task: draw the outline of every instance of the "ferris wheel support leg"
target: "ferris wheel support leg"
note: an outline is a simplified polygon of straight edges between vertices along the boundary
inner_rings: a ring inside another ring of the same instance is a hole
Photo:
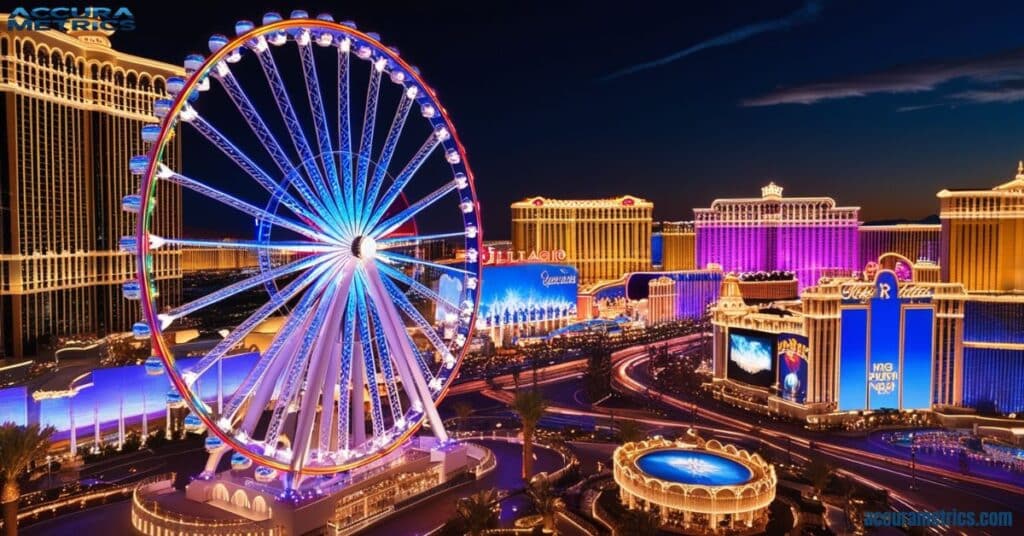
[[[351,423],[352,428],[350,445],[355,449],[366,442],[364,396],[362,387],[366,385],[366,378],[362,357],[362,349],[363,341],[358,338],[354,342],[352,362],[353,372],[352,376],[351,403],[352,416]]]
[[[393,342],[396,349],[395,361],[404,379],[412,381],[425,414],[435,436],[443,443],[447,442],[449,438],[442,421],[438,413],[425,380],[415,363],[411,350],[407,345],[407,341],[403,335],[405,326],[383,286],[378,272],[375,266],[371,265],[368,269],[368,288],[375,302],[380,304],[382,315],[382,321],[386,330],[390,333],[389,342]]]
[[[334,395],[335,386],[340,385],[340,378],[341,334],[339,329],[337,338],[332,344],[330,355],[335,357],[329,359],[328,368],[321,390],[321,403],[318,446],[320,452],[328,452],[341,447],[335,443],[332,443],[332,438],[336,436],[332,432],[333,423],[336,422],[335,415],[337,406]],[[338,394],[345,393],[343,389]]]
[[[327,391],[322,388],[329,369],[328,365],[332,360],[332,351],[338,338],[342,317],[346,307],[353,275],[355,271],[353,264],[347,264],[341,282],[331,301],[327,315],[327,329],[316,342],[311,355],[312,359],[306,377],[308,389],[302,394],[292,446],[293,455],[290,468],[294,472],[300,472],[307,458],[314,421],[316,417],[316,408],[322,392],[326,404],[328,398],[333,399],[333,389]]]
[[[241,425],[241,429],[247,434],[252,434],[273,393],[275,381],[264,381],[258,387],[244,412]],[[265,376],[266,378],[278,378],[286,364],[290,364],[295,358],[295,349],[300,344],[302,330],[300,329],[292,333],[280,352],[269,357],[273,360]]]

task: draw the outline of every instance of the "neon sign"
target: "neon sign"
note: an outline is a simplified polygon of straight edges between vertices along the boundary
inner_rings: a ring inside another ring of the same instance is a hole
[[[567,252],[563,249],[541,250],[529,250],[531,251],[498,249],[491,246],[486,246],[481,253],[480,258],[483,265],[500,265],[524,263],[553,263],[564,262],[567,258]]]

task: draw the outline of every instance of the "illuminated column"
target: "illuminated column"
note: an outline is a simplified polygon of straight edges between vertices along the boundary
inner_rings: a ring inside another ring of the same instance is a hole
[[[118,450],[122,450],[124,445],[125,439],[124,405],[124,397],[122,393],[120,397],[119,404],[118,431]]]
[[[218,415],[223,414],[223,359],[218,359],[217,386],[217,393]]]
[[[94,453],[98,453],[100,451],[101,443],[101,436],[99,416],[98,403],[94,407],[94,442],[92,450]]]
[[[142,396],[142,426],[141,441],[142,445],[145,445],[148,439],[148,414],[146,402],[146,398],[145,391],[143,391]]]
[[[74,416],[73,405],[74,396],[69,399],[69,415],[70,437],[70,451],[72,456],[77,456],[77,436]]]
[[[169,403],[166,406],[165,432],[165,438],[169,440],[172,438],[172,433],[171,426],[172,422],[171,407]]]

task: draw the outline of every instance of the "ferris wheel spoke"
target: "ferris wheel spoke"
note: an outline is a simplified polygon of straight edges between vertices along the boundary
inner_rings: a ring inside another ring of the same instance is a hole
[[[433,402],[434,398],[427,380],[413,364],[415,360],[414,353],[407,345],[407,338],[402,335],[405,331],[405,325],[397,311],[393,302],[387,299],[388,294],[374,265],[367,266],[369,294],[378,305],[382,318],[385,331],[389,333],[389,339],[395,343],[393,348],[398,354],[395,363],[399,368],[404,381],[412,381],[413,389],[419,396],[412,402],[414,411],[425,413],[430,424],[432,431],[442,443],[448,441],[448,436],[445,430],[441,419]]]
[[[377,251],[376,256],[387,261],[419,265],[445,271],[471,276],[475,276],[474,272],[452,266],[440,264],[397,253],[390,251]]]
[[[311,207],[322,213],[327,213],[327,208],[324,202],[310,189],[306,179],[292,165],[289,158],[228,67],[226,63],[222,61],[215,66],[212,76],[219,81],[245,121],[274,161],[280,172],[284,175],[295,173],[299,176],[298,180],[293,181],[293,185]]]
[[[355,207],[357,222],[362,222],[365,209],[368,172],[372,150],[381,75],[386,62],[383,58],[370,63],[370,76],[366,99],[358,159],[356,163],[355,192]]]
[[[391,278],[399,281],[409,286],[411,290],[432,301],[453,311],[458,312],[459,307],[438,294],[415,279],[385,264],[381,263],[377,266],[383,274]]]
[[[255,206],[200,182],[173,171],[161,164],[158,176],[163,179],[220,202],[241,212],[313,239],[331,243],[336,240],[332,237],[299,223],[277,215]]]
[[[310,43],[310,34],[308,30],[304,30],[296,40],[300,54],[310,107],[312,112],[314,127],[322,160],[327,176],[327,181],[331,198],[337,210],[343,217],[341,224],[344,228],[352,219],[352,215],[348,213],[348,207],[342,200],[342,194],[339,183],[338,171],[334,159],[330,133],[328,128],[326,113],[322,97],[316,65]]]
[[[338,77],[338,137],[343,187],[343,201],[347,205],[349,213],[354,213],[355,205],[353,189],[353,169],[350,110],[349,102],[350,82],[349,68],[350,64],[350,52],[351,40],[346,37],[339,42],[337,59]]]
[[[319,253],[336,252],[340,250],[339,246],[319,242],[303,241],[281,241],[273,242],[251,241],[224,241],[177,238],[160,238],[161,243],[169,245],[197,248],[226,249],[265,250],[270,251],[304,253]]]
[[[373,178],[367,191],[363,205],[367,208],[360,215],[361,222],[365,224],[370,215],[371,209],[373,207],[396,148],[414,99],[415,88],[410,88],[403,93],[397,108],[374,171]]]
[[[269,271],[260,273],[224,287],[202,297],[177,307],[160,316],[162,322],[171,322],[264,283],[292,273],[307,269],[321,263],[329,262],[339,257],[338,253],[337,254],[318,255],[297,260]]]
[[[443,233],[427,235],[397,236],[396,237],[382,238],[376,240],[377,248],[384,249],[389,248],[414,246],[420,243],[451,238],[459,238],[467,236],[467,231],[458,231],[460,232]]]
[[[416,202],[412,204],[394,216],[375,226],[372,235],[379,237],[383,237],[387,236],[399,228],[410,219],[420,212],[439,200],[449,193],[456,190],[458,181],[452,180],[428,195]]]
[[[432,133],[406,165],[382,196],[379,202],[373,208],[371,215],[366,221],[364,228],[369,229],[376,227],[376,223],[382,218],[386,211],[398,198],[406,186],[433,151],[441,143],[438,135]]]
[[[271,90],[274,99],[286,125],[288,133],[301,161],[300,166],[304,167],[319,198],[326,206],[328,213],[332,214],[338,221],[345,221],[327,190],[325,181],[306,138],[303,128],[296,115],[284,83],[272,54],[265,40],[261,36],[255,46],[256,54]]]
[[[388,295],[392,298],[393,302],[406,316],[412,320],[435,349],[446,363],[450,358],[454,364],[454,358],[447,346],[438,334],[433,326],[418,312],[415,306],[411,303],[406,295],[392,281],[385,279],[380,279]],[[424,361],[424,369],[427,365]]]
[[[295,400],[300,388],[316,364],[311,362],[314,350],[324,333],[323,327],[334,304],[334,299],[338,290],[337,285],[328,285],[324,293],[312,308],[313,314],[310,324],[303,332],[302,341],[293,361],[286,370],[285,374],[280,380],[280,391],[273,409],[267,431],[264,439],[265,453],[272,456],[276,449],[276,445],[290,407]],[[346,263],[341,269],[351,273],[353,263]],[[328,277],[333,280],[338,276],[338,270],[333,270]],[[300,416],[296,419],[312,418],[312,415]],[[293,461],[296,454],[293,450]]]
[[[357,300],[348,300],[344,321],[342,340],[346,342],[342,345],[339,387],[339,398],[337,434],[337,441],[338,449],[344,456],[348,454],[352,447],[350,428],[351,419],[350,412],[356,389],[352,386],[353,366],[353,349],[357,340],[355,320],[357,309]],[[359,392],[360,404],[363,393]]]
[[[381,367],[384,376],[393,423],[396,428],[400,428],[405,424],[394,372],[392,365],[392,355],[388,348],[396,343],[386,337],[379,313],[373,303],[368,308],[373,325],[374,335],[377,342],[378,354]]]
[[[215,146],[261,186],[271,194],[279,197],[282,204],[298,216],[313,221],[319,228],[327,228],[326,222],[319,215],[297,200],[284,188],[270,177],[262,168],[255,163],[222,133],[191,108],[186,108],[181,115],[182,120],[190,124],[208,141]]]
[[[384,431],[382,404],[376,378],[376,367],[373,354],[374,341],[369,328],[367,306],[365,298],[361,292],[357,295],[358,307],[357,320],[362,353],[363,370],[365,375],[365,386],[370,397],[372,429],[374,438],[381,437]],[[364,278],[360,277],[358,280],[360,285],[365,286]],[[383,341],[376,341],[377,344],[383,344]]]
[[[354,263],[347,263],[341,276],[340,285],[332,288],[324,323],[325,327],[317,340],[311,353],[311,359],[304,379],[305,391],[301,394],[292,443],[293,455],[291,465],[293,471],[299,469],[308,457],[314,421],[317,415],[318,401],[324,413],[330,414],[329,408],[333,401],[333,383],[326,389],[325,381],[336,376],[336,372],[331,374],[332,363],[336,361],[334,354],[347,301],[351,294],[349,290],[355,270]]]
[[[186,382],[191,387],[194,382],[241,342],[247,335],[274,312],[285,304],[312,283],[316,282],[315,288],[321,288],[326,282],[319,277],[329,268],[329,264],[323,264],[301,275],[271,297],[269,301],[260,307],[240,324],[192,367],[182,375]]]
[[[298,350],[302,344],[303,334],[307,333],[312,318],[308,316],[303,318],[298,330],[292,333],[283,335],[284,340],[281,346],[272,354],[268,351],[266,357],[267,367],[261,371],[262,379],[250,389],[245,397],[239,398],[239,405],[237,409],[243,412],[237,419],[239,429],[249,436],[253,434],[268,404],[271,400],[278,385],[277,379],[281,377],[285,370],[299,359]],[[232,422],[236,420],[235,407],[229,407],[230,413],[225,413]]]

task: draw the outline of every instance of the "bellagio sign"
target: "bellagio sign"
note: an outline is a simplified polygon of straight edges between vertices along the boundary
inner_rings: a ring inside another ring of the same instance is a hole
[[[482,265],[499,265],[525,263],[558,263],[565,262],[567,255],[566,251],[562,249],[546,250],[513,250],[497,249],[492,246],[486,246],[481,253],[480,257]]]

